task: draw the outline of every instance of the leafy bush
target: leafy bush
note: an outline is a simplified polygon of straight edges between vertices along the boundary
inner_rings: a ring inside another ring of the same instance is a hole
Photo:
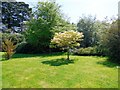
[[[4,33],[2,33],[2,40],[8,39],[12,39],[10,40],[15,44],[16,44],[20,43],[24,41],[24,36],[20,34],[16,33],[12,34]]]
[[[6,59],[10,59],[15,52],[16,49],[18,45],[24,41],[25,41],[25,39],[23,35],[16,33],[11,34],[13,33],[0,33],[1,37],[1,41],[0,39],[2,46],[2,50],[0,50],[6,52],[4,56]]]
[[[119,24],[120,26],[120,20],[118,20],[112,23],[110,28],[107,34],[106,35],[106,41],[105,45],[107,49],[108,47],[108,56],[109,56],[111,61],[115,62],[120,63],[120,31],[118,27],[120,27]]]
[[[16,45],[15,46],[11,39],[5,39],[4,41],[3,39],[2,47],[5,52],[5,57],[7,60],[11,58],[14,53],[15,53]]]
[[[83,48],[77,49],[74,51],[73,52],[74,54],[79,55],[99,55],[99,54],[96,47],[90,47],[86,48]]]
[[[34,46],[28,43],[24,42],[24,43],[19,44],[17,48],[16,49],[17,54],[18,53],[22,53],[26,54],[31,53],[36,53],[35,50],[36,52],[35,47],[32,47]],[[37,47],[36,46],[36,48],[37,48]]]

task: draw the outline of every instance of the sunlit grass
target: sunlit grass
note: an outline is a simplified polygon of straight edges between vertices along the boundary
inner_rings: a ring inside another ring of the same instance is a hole
[[[117,65],[113,63],[109,62],[108,62],[106,57],[88,56],[70,56],[71,60],[70,62],[66,61],[65,62],[66,55],[62,54],[55,54],[33,55],[19,54],[15,54],[12,59],[6,61],[2,61],[2,82],[3,88],[118,88],[118,70],[116,67]]]

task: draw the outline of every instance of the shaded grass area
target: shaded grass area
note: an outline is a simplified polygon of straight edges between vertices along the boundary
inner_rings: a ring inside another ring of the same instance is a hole
[[[57,59],[53,60],[55,59],[51,60],[41,62],[44,64],[47,64],[53,66],[57,66],[66,65],[74,63],[74,60],[67,60],[64,58],[60,58],[62,59]]]
[[[37,57],[45,57],[52,56],[65,55],[65,53],[63,52],[56,52],[56,53],[42,54],[17,54],[17,55],[15,54],[11,57],[13,58],[24,58]],[[0,58],[0,61],[6,61],[4,57],[1,56],[5,54],[5,52],[0,52],[0,56],[3,58]]]
[[[55,56],[61,55],[65,55],[65,53],[61,52],[56,52],[58,53],[54,53],[44,54],[21,54],[13,55],[12,59],[13,58],[25,58],[36,57],[40,57],[38,56],[42,57]]]
[[[2,89],[2,63],[0,61],[0,89]]]
[[[41,55],[19,54],[15,54],[12,59],[6,61],[2,61],[2,87],[5,88],[118,88],[118,69],[116,68],[117,64],[107,61],[107,59],[106,57],[88,56],[70,56],[71,60],[70,61],[66,61],[66,55],[62,53],[56,54],[45,54]]]
[[[119,64],[106,60],[107,61],[100,61],[96,63],[99,64],[104,65],[108,67],[113,67],[120,66]]]

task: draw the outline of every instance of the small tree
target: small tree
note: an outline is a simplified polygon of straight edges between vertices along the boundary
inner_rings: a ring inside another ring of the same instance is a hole
[[[55,33],[55,35],[53,39],[51,40],[51,44],[55,46],[61,47],[62,49],[66,49],[67,51],[67,60],[69,60],[69,56],[70,50],[71,49],[77,46],[80,46],[80,41],[82,40],[83,36],[83,34],[79,32],[71,30],[72,31],[66,31],[62,33],[61,32],[57,33]]]
[[[15,52],[14,50],[16,49],[16,45],[14,45],[12,41],[10,40],[12,39],[7,39],[3,40],[2,46],[3,50],[7,53],[5,53],[5,57],[8,61],[11,57]]]

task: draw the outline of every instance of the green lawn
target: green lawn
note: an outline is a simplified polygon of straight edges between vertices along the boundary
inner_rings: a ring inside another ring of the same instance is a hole
[[[118,88],[118,70],[116,67],[117,65],[113,63],[109,62],[108,62],[106,57],[88,56],[70,56],[71,60],[72,61],[67,62],[63,59],[66,58],[66,55],[62,54],[55,54],[49,55],[51,54],[43,55],[35,55],[15,54],[12,59],[5,61],[1,61],[2,63],[2,87],[5,88]]]

